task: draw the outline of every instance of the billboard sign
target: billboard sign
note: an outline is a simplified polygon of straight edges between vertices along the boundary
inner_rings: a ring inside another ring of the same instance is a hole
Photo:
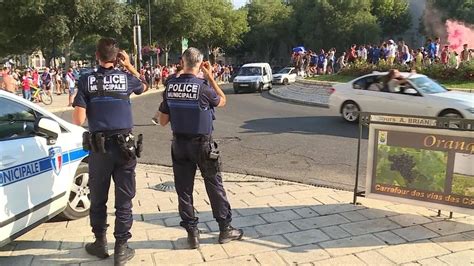
[[[413,127],[394,125],[370,124],[369,131],[369,151],[366,184],[366,196],[370,197],[433,208],[474,215],[474,132],[443,129]],[[432,121],[421,121],[421,124],[430,125]]]

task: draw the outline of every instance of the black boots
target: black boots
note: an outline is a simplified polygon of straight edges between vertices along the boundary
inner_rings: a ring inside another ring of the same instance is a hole
[[[186,230],[188,234],[187,241],[188,244],[191,249],[198,249],[199,247],[199,232],[198,228],[190,228]]]
[[[135,250],[129,247],[126,240],[117,240],[115,244],[114,251],[114,265],[116,266],[120,266],[125,265],[127,261],[131,260],[134,256],[135,254]]]
[[[218,240],[220,244],[224,244],[229,242],[233,240],[238,240],[242,239],[243,235],[243,230],[234,228],[230,225],[228,225],[226,226],[220,230],[219,238]]]
[[[95,242],[91,243],[87,243],[85,246],[86,252],[89,254],[103,259],[109,257],[108,251],[107,240],[105,236],[101,237],[96,237],[96,238]]]
[[[126,240],[116,240],[114,251],[114,265],[125,265],[125,263],[134,257],[135,253],[134,249],[129,248]],[[109,257],[106,236],[102,237],[96,237],[95,242],[86,244],[85,247],[87,253],[96,257],[104,259]]]

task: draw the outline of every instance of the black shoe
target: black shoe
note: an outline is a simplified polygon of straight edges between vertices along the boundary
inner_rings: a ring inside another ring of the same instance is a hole
[[[199,244],[199,230],[196,228],[191,228],[187,230],[188,234],[187,241],[188,244],[191,249],[198,249],[200,245]]]
[[[85,249],[88,254],[104,259],[109,257],[108,250],[107,241],[105,237],[99,237],[92,243],[88,243],[85,245]]]
[[[116,266],[120,266],[125,265],[127,261],[131,260],[134,256],[135,254],[135,250],[129,247],[126,241],[118,241],[115,243],[114,254],[114,265]]]
[[[225,227],[220,231],[218,242],[219,241],[220,244],[224,244],[234,240],[241,240],[243,236],[243,230],[234,228],[231,226],[229,225]]]

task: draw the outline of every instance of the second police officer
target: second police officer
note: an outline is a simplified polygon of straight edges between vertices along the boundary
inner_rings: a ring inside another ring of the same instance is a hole
[[[115,40],[110,38],[103,38],[97,43],[96,57],[99,62],[100,67],[94,72],[81,77],[78,84],[78,91],[73,104],[74,108],[73,119],[75,124],[82,125],[87,118],[90,132],[84,133],[83,146],[90,151],[89,164],[89,182],[91,202],[90,211],[90,223],[96,239],[95,242],[86,244],[85,248],[88,253],[101,258],[109,257],[106,237],[107,223],[107,207],[108,193],[112,176],[115,184],[115,218],[114,236],[116,240],[114,250],[114,259],[115,265],[123,265],[134,256],[134,250],[128,247],[127,240],[131,238],[130,230],[133,222],[132,211],[132,201],[136,192],[135,169],[137,163],[136,156],[139,156],[140,143],[136,144],[132,131],[133,126],[131,105],[129,97],[132,93],[139,94],[147,90],[147,86],[137,71],[130,62],[129,56],[118,48]],[[124,72],[116,68],[118,62],[130,73]]]
[[[173,133],[173,140],[171,149],[173,169],[176,189],[178,196],[178,204],[181,220],[180,225],[186,229],[188,233],[187,241],[191,248],[199,248],[199,242],[198,219],[195,215],[193,204],[193,190],[196,171],[198,166],[203,176],[206,190],[210,200],[213,216],[219,224],[220,233],[218,241],[222,244],[234,240],[242,239],[243,230],[232,228],[231,223],[232,217],[231,208],[224,189],[220,169],[219,151],[217,149],[217,145],[212,139],[214,112],[214,107],[223,107],[226,103],[226,96],[213,78],[213,74],[209,62],[203,62],[203,55],[198,49],[190,47],[182,54],[183,70],[182,74],[166,82],[163,100],[159,108],[159,122],[163,127],[170,122]],[[206,80],[200,79],[195,76],[202,70]]]

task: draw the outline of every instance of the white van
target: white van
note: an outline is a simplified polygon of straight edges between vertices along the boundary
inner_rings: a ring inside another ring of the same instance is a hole
[[[236,94],[242,91],[257,91],[262,92],[266,87],[269,91],[272,87],[272,71],[270,65],[267,63],[252,63],[250,64],[246,64],[242,66],[233,81],[233,87]]]

